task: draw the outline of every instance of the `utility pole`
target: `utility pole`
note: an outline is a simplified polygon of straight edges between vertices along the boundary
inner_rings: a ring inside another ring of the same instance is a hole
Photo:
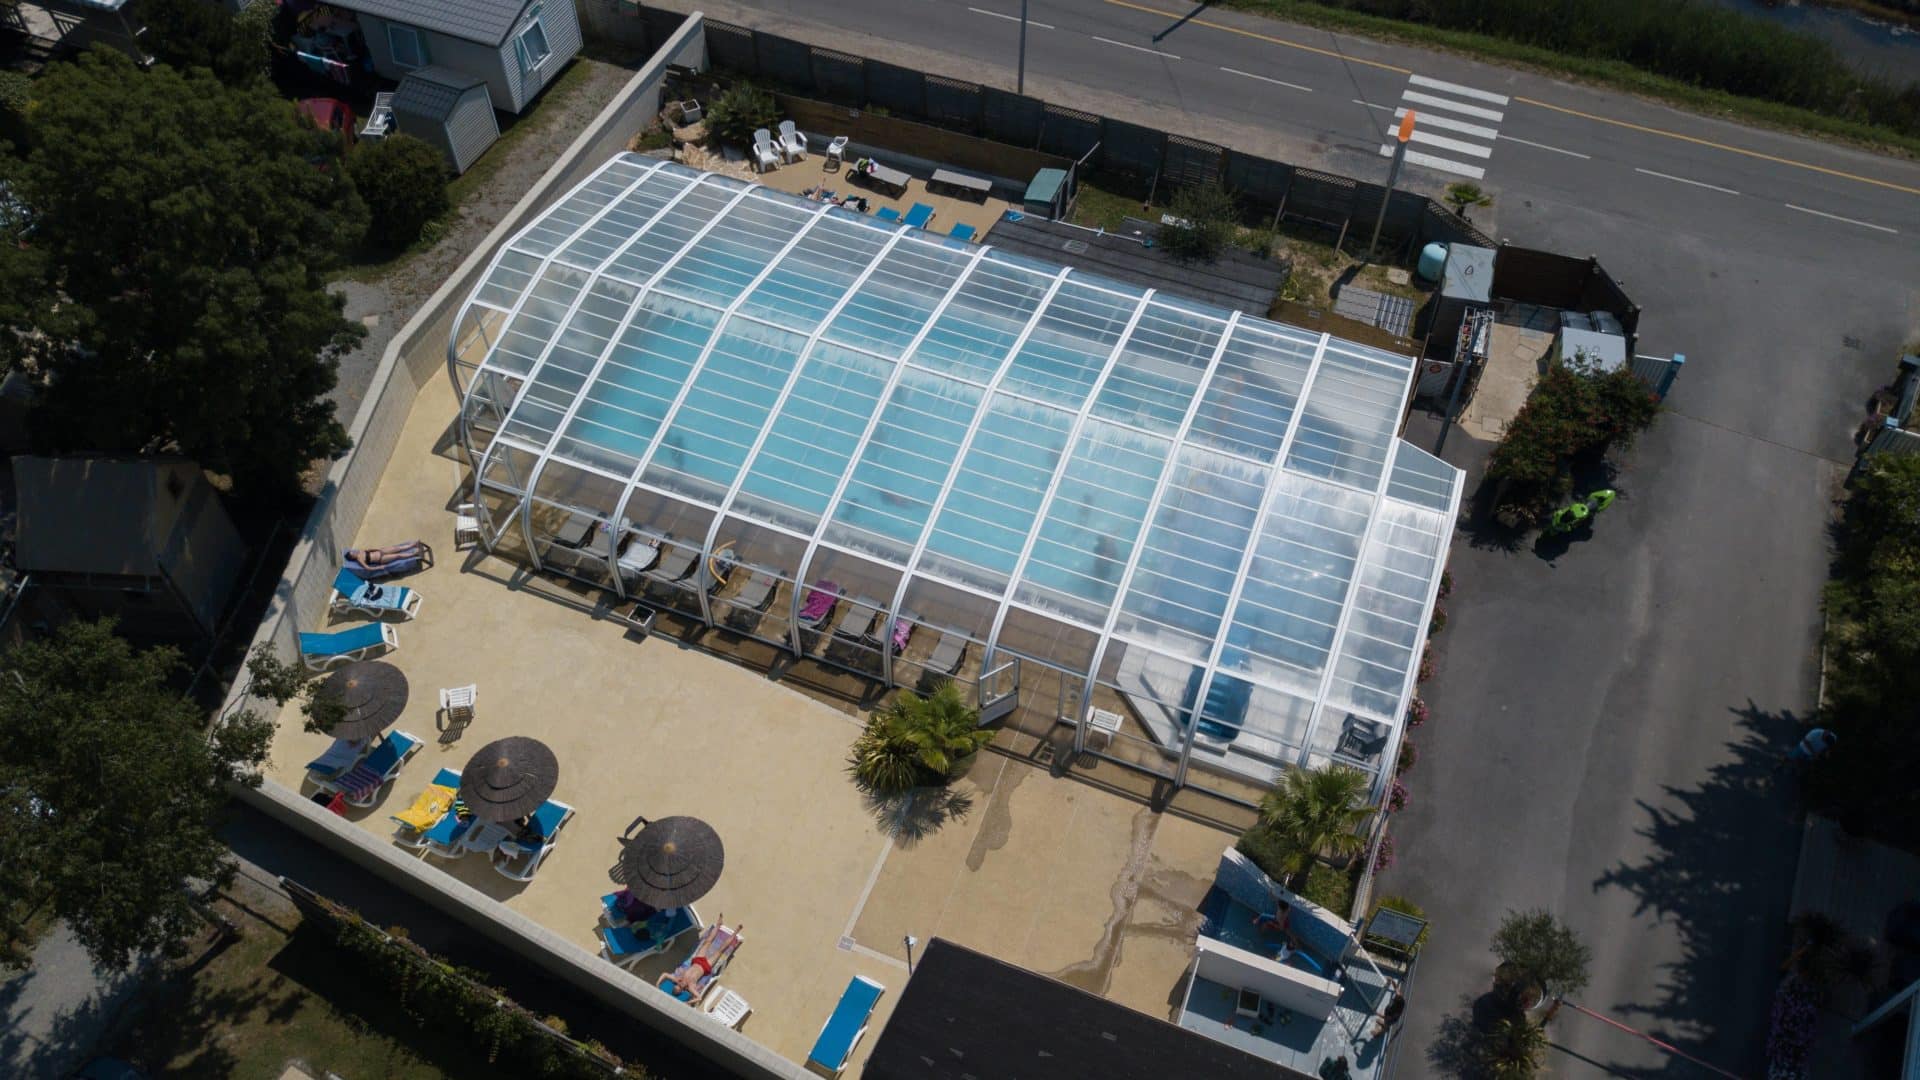
[[[1414,130],[1415,114],[1410,108],[1404,115],[1399,125],[1395,150],[1391,162],[1389,176],[1366,253],[1368,261],[1373,258],[1391,196],[1400,174],[1409,143]]]
[[[1028,14],[1028,0],[1022,0],[1021,4],[1016,94],[1024,95],[1024,62],[1027,32]]]

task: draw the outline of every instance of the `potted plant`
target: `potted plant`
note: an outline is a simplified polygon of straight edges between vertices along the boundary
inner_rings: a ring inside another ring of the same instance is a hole
[[[993,731],[980,727],[978,710],[971,706],[957,684],[944,680],[925,696],[907,690],[874,713],[852,746],[847,768],[861,786],[882,796],[899,795],[915,787],[943,785],[964,775],[977,759],[979,752],[994,739]]]
[[[1537,1074],[1547,1042],[1543,1029],[1520,1018],[1506,1018],[1498,1021],[1480,1037],[1476,1055],[1484,1076],[1491,1080],[1529,1080]]]
[[[1500,961],[1495,973],[1495,992],[1521,1012],[1531,1012],[1551,997],[1557,998],[1584,988],[1588,981],[1591,952],[1572,931],[1544,908],[1508,912],[1493,937],[1491,948]]]

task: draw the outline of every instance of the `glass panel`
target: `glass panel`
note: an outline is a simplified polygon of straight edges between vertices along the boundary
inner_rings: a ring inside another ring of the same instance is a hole
[[[891,364],[823,341],[816,344],[771,426],[736,497],[736,506],[751,516],[809,533],[813,532],[875,410]]]
[[[952,490],[928,539],[922,570],[990,592],[1002,594],[1063,452],[1073,420],[1072,414],[996,393],[954,481]]]
[[[544,257],[561,245],[598,212],[610,203],[647,170],[639,159],[618,158],[561,203],[546,212],[513,242],[512,247]]]
[[[742,518],[729,516],[716,536],[715,552],[734,565],[723,586],[710,597],[716,625],[790,649],[788,635],[795,577],[807,545],[805,540]]]
[[[1279,325],[1242,321],[1237,324],[1190,429],[1190,438],[1215,448],[1271,462],[1281,446],[1318,346],[1320,337]]]
[[[552,263],[528,293],[518,313],[512,317],[491,358],[492,365],[517,374],[529,374],[550,341],[554,339],[573,302],[588,280],[588,276],[577,269]]]
[[[728,210],[707,232],[698,245],[682,256],[660,279],[656,288],[696,301],[725,306],[737,299],[812,214],[782,197],[757,191]]]
[[[602,586],[610,582],[610,560],[617,537],[612,523],[615,511],[625,491],[626,482],[551,460],[540,476],[530,510],[529,519],[536,551],[544,567]]]
[[[1129,337],[1094,406],[1094,414],[1169,436],[1177,433],[1225,326],[1224,320],[1195,316],[1160,303],[1150,303]]]
[[[714,219],[739,192],[748,186],[740,181],[714,174],[704,174],[696,181],[691,190],[630,244],[604,271],[634,284],[646,284],[662,267],[685,247],[701,229]],[[663,170],[680,168],[672,165],[662,165]]]
[[[989,252],[985,262],[974,271],[915,351],[912,363],[938,372],[984,384],[992,378],[1023,331],[1052,280],[1051,276],[1008,264],[994,252]]]
[[[976,685],[984,655],[984,645],[999,607],[999,599],[983,597],[933,580],[916,577],[907,587],[897,618],[915,624],[904,647],[897,650],[894,675],[895,684],[925,691],[943,679],[952,679],[970,688]]]
[[[981,391],[968,384],[910,369],[900,375],[844,490],[825,539],[904,564],[920,535],[982,399]]]
[[[739,309],[742,314],[808,335],[844,295],[883,247],[890,234],[861,223],[845,211],[833,210],[776,264],[772,272],[746,297]]]
[[[1125,329],[1137,302],[1070,280],[1055,293],[1000,384],[1005,388],[1078,410],[1083,403]]]
[[[1114,633],[1136,638],[1157,649],[1197,661],[1206,659],[1218,634],[1271,470],[1194,446],[1180,450],[1167,490],[1148,530]]]
[[[1374,491],[1399,424],[1399,407],[1410,380],[1411,360],[1373,349],[1336,341],[1328,343],[1310,389],[1286,463],[1290,469]]]
[[[1352,609],[1339,649],[1326,706],[1329,711],[1353,711],[1389,723],[1399,723],[1402,694],[1425,641],[1427,601],[1443,563],[1447,537],[1446,518],[1428,511],[1384,501],[1369,538],[1349,603]]]
[[[1136,542],[1170,448],[1170,442],[1094,419],[1084,425],[1035,541],[1015,598],[1091,625],[1102,626]]]
[[[1402,442],[1395,449],[1394,463],[1386,492],[1388,496],[1444,513],[1451,509],[1454,490],[1462,479],[1459,470],[1413,445]]]
[[[674,490],[717,506],[733,482],[806,342],[804,337],[735,316],[726,323],[642,477],[649,483]]]
[[[830,323],[825,338],[894,359],[903,354],[958,276],[973,261],[970,254],[905,240],[894,247]]]
[[[691,178],[659,169],[649,175],[604,212],[600,219],[574,238],[560,254],[560,260],[582,267],[597,268],[612,256],[676,195],[691,183]]]
[[[719,321],[719,311],[654,292],[641,302],[630,323],[618,338],[569,424],[559,446],[570,455],[630,473],[641,458]]]
[[[475,296],[478,301],[509,311],[532,282],[541,265],[541,257],[509,247],[502,252]]]
[[[1317,695],[1318,677],[1325,667],[1348,586],[1355,568],[1372,501],[1371,497],[1283,472],[1275,478],[1276,492],[1260,531],[1220,661],[1222,666],[1284,687],[1307,688],[1308,695]]]

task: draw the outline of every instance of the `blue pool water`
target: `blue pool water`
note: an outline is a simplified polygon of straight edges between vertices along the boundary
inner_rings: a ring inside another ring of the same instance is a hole
[[[1203,919],[1201,932],[1207,936],[1264,957],[1275,958],[1287,940],[1284,934],[1256,925],[1258,914],[1215,885],[1204,898],[1199,909]],[[1293,949],[1284,962],[1288,965],[1324,977],[1337,977],[1334,966],[1302,947]]]

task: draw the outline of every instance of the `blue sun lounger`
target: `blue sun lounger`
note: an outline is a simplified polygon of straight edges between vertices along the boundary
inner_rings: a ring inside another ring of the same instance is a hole
[[[323,790],[344,794],[347,804],[358,807],[372,806],[382,788],[396,777],[404,764],[422,745],[418,737],[393,729],[369,754],[350,770],[318,786]]]
[[[690,905],[662,912],[643,923],[599,927],[599,933],[603,940],[602,955],[624,968],[641,959],[661,952],[680,936],[701,926],[697,914]]]
[[[915,203],[908,211],[904,217],[904,223],[910,226],[921,228],[925,228],[935,215],[935,208],[927,204]]]
[[[882,207],[875,211],[875,217],[879,220],[887,222],[898,222],[902,219],[899,211],[890,207]]]
[[[952,238],[963,241],[971,241],[977,236],[977,231],[970,225],[963,223],[956,223],[951,229],[949,234]]]
[[[390,624],[374,622],[335,632],[304,632],[299,635],[299,648],[306,666],[316,671],[325,671],[340,665],[397,649],[397,635]]]
[[[409,620],[416,616],[422,601],[419,593],[408,587],[377,583],[363,578],[350,568],[343,567],[337,574],[329,600],[329,607],[336,612],[343,613],[355,611],[379,617],[389,613],[397,613]]]
[[[854,976],[822,1029],[807,1059],[808,1066],[817,1065],[836,1077],[844,1070],[853,1051],[866,1032],[873,1010],[886,987],[864,976]]]

